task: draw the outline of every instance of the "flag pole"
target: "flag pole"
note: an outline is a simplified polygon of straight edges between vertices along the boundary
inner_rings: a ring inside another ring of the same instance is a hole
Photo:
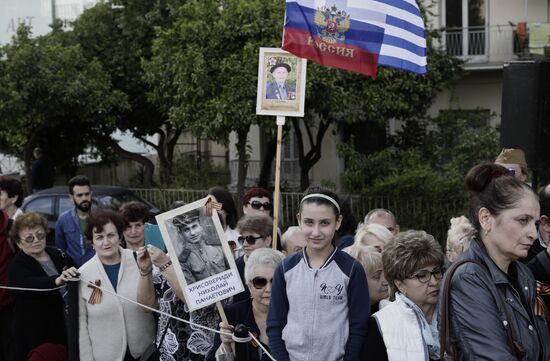
[[[285,123],[285,116],[276,116],[277,132],[277,136],[276,159],[275,174],[274,195],[273,223],[272,242],[272,248],[277,250],[278,226],[279,217],[280,183],[280,173],[281,155],[282,141],[283,127]]]

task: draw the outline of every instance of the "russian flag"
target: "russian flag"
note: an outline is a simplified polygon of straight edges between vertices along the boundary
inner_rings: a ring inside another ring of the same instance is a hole
[[[294,55],[314,61],[324,65],[348,70],[375,77],[378,64],[422,74],[427,72],[426,45],[424,25],[416,0],[287,0],[282,48]]]

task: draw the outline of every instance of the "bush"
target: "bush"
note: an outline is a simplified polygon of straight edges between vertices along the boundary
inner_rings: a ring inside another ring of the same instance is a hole
[[[430,232],[440,240],[444,239],[449,220],[453,216],[467,213],[468,195],[463,183],[463,179],[466,173],[473,165],[485,161],[493,161],[499,151],[498,134],[496,130],[486,125],[486,113],[481,111],[455,111],[442,112],[436,119],[414,119],[408,121],[400,132],[390,139],[391,146],[379,152],[367,155],[357,153],[350,144],[339,144],[338,149],[340,155],[345,159],[346,169],[341,178],[344,189],[350,193],[360,192],[362,198],[385,197],[391,200],[387,207],[397,215],[402,228],[422,229]]]

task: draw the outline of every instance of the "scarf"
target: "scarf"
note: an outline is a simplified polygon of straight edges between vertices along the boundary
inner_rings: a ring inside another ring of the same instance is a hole
[[[440,360],[440,344],[438,326],[438,314],[439,304],[437,304],[432,317],[432,322],[429,324],[423,311],[412,301],[407,297],[401,293],[397,292],[395,296],[396,300],[401,302],[397,303],[402,307],[408,308],[414,312],[418,321],[422,333],[423,339],[426,344],[429,354],[429,358],[431,359]]]

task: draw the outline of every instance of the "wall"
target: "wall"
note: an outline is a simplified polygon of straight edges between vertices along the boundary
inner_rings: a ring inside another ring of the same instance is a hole
[[[475,71],[467,72],[463,78],[459,81],[453,89],[449,89],[442,92],[437,96],[435,101],[428,113],[432,116],[436,116],[441,109],[474,109],[479,108],[484,109],[488,109],[496,115],[490,120],[493,126],[500,124],[502,87],[502,70],[493,70],[481,71]]]

